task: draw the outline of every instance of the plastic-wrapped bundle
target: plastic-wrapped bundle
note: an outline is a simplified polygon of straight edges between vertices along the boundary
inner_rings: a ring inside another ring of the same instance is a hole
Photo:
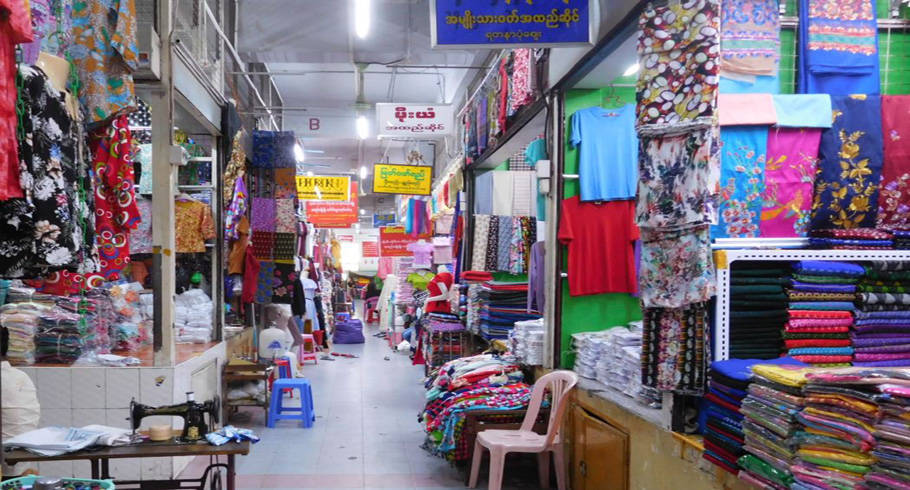
[[[573,350],[577,353],[573,370],[581,376],[587,378],[592,379],[596,379],[596,366],[600,361],[604,355],[607,345],[608,330],[602,331],[578,333],[572,335]]]
[[[35,360],[35,336],[40,319],[40,314],[47,309],[40,305],[29,303],[10,303],[0,307],[0,324],[9,330],[9,348],[7,356],[10,361],[19,364],[33,364]]]
[[[515,322],[513,330],[509,334],[510,349],[520,363],[527,365],[543,365],[543,360],[544,342],[546,333],[543,318],[532,320]]]
[[[60,309],[52,309],[41,313],[35,339],[35,361],[42,363],[55,363],[70,364],[76,361],[83,353],[85,346],[86,324],[78,314],[70,313]]]
[[[204,343],[211,340],[213,305],[211,299],[200,289],[191,289],[177,296],[175,301],[176,307],[176,313],[177,343]]]
[[[628,396],[633,397],[640,391],[641,385],[640,367],[641,363],[641,341],[642,335],[640,326],[633,326],[632,330],[621,327],[616,327],[606,331],[606,345],[604,354],[595,366],[596,379]]]

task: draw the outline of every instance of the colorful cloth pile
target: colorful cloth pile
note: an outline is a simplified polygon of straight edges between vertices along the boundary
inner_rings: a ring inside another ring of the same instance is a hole
[[[34,340],[37,330],[41,313],[48,309],[44,306],[34,303],[9,303],[0,307],[0,325],[8,329],[9,335],[9,347],[7,355],[10,361],[17,364],[33,364],[35,360],[35,344]]]
[[[87,332],[87,324],[81,320],[79,315],[56,309],[41,313],[35,339],[35,361],[41,363],[72,364],[82,355],[85,344],[85,339]]]
[[[893,241],[894,243],[894,248],[900,250],[905,250],[910,249],[910,230],[895,230],[892,232],[894,237]]]
[[[731,268],[730,289],[731,293],[730,308],[731,327],[730,346],[730,357],[744,359],[771,359],[779,357],[783,343],[781,334],[788,317],[786,287],[790,286],[790,276],[789,265],[785,263],[751,262],[735,262]]]
[[[788,321],[785,327],[785,347],[789,355],[803,362],[818,365],[848,365],[853,359],[853,348],[849,336],[850,328],[854,323],[852,298],[856,291],[856,284],[864,273],[863,267],[853,263],[826,261],[801,261],[794,264],[794,272],[788,314]]]
[[[853,328],[854,364],[860,366],[895,366],[910,365],[910,264],[903,262],[871,262],[865,268],[865,274],[857,286],[859,291],[857,302],[856,322]]]
[[[743,419],[740,409],[743,400],[746,396],[751,374],[749,366],[763,361],[755,360],[730,359],[711,363],[708,373],[709,385],[702,410],[706,417],[704,427],[704,441],[705,451],[703,455],[705,459],[734,474],[738,473],[737,460],[743,453],[744,436],[742,423]]]
[[[501,339],[507,339],[509,334],[514,327],[514,323],[518,321],[534,320],[543,317],[537,312],[527,312],[528,283],[523,283],[487,281],[478,292],[479,314],[479,332],[486,340]]]
[[[510,410],[518,410],[526,408],[530,400],[531,387],[522,382],[523,374],[514,359],[490,354],[484,354],[453,360],[443,365],[426,379],[427,403],[421,416],[427,435],[423,448],[433,454],[452,461],[468,459],[470,448],[464,452],[460,439],[466,413],[477,410],[502,410],[505,415]]]
[[[888,382],[877,385],[877,389],[883,396],[879,403],[881,415],[873,430],[876,441],[875,448],[872,453],[879,461],[865,474],[865,485],[871,489],[900,488],[910,488],[910,378],[905,369],[902,376],[895,370],[890,370]]]
[[[852,368],[845,369],[819,370],[807,374],[808,383],[804,388],[805,406],[797,417],[801,425],[798,440],[797,459],[791,468],[797,482],[809,488],[858,488],[862,486],[865,474],[869,472],[876,459],[872,452],[875,445],[874,426],[879,415],[878,397],[873,388],[874,379],[858,379],[846,374],[860,372]]]
[[[753,374],[747,397],[742,402],[741,412],[744,416],[743,427],[746,454],[739,458],[738,463],[743,469],[739,475],[741,479],[751,482],[760,488],[782,489],[789,488],[793,478],[790,467],[795,456],[799,426],[796,416],[805,404],[801,389],[805,385],[807,368],[790,365],[757,364],[751,368]]]

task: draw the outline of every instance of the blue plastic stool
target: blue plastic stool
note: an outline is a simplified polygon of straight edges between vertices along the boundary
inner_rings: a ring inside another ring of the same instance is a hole
[[[267,425],[269,428],[273,428],[276,421],[284,419],[301,420],[304,428],[311,428],[315,420],[315,413],[313,400],[311,386],[308,380],[304,378],[282,378],[274,381],[269,410]],[[286,389],[298,389],[300,392],[301,407],[287,407],[283,406],[283,391]]]

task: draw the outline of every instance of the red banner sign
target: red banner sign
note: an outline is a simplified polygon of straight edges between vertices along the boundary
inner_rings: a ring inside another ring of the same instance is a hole
[[[419,239],[430,240],[430,234],[427,233],[414,237],[405,232],[405,227],[380,227],[380,256],[385,257],[405,257],[413,255],[407,248],[409,244],[418,241]]]
[[[379,257],[379,249],[378,242],[374,241],[363,241],[362,244],[362,256],[365,258],[372,258]]]
[[[316,227],[321,228],[348,228],[359,221],[358,210],[358,188],[356,182],[351,182],[351,201],[307,201],[307,220]]]

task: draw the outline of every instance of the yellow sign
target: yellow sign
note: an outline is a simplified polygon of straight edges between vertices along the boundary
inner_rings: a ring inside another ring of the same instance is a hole
[[[346,176],[296,176],[296,186],[298,199],[303,200],[336,201],[348,201],[350,197],[350,177]]]
[[[373,183],[373,192],[378,193],[412,195],[430,195],[432,184],[432,166],[399,165],[385,164],[374,164]]]

